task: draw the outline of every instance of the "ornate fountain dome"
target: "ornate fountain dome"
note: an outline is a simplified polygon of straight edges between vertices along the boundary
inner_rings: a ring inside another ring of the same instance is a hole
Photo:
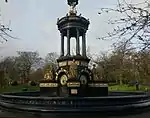
[[[65,35],[63,36],[67,36],[67,29],[70,29],[71,34],[68,36],[73,37],[77,37],[77,30],[79,30],[79,36],[83,36],[84,32],[85,34],[88,29],[89,24],[90,24],[89,20],[88,20],[85,18],[81,16],[73,15],[68,15],[64,17],[60,19],[59,19],[57,23],[59,31]]]

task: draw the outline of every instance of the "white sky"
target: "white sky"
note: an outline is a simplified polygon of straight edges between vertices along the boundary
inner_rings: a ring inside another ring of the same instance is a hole
[[[7,25],[11,21],[10,27],[12,30],[11,34],[16,37],[17,37],[21,38],[18,40],[14,39],[10,39],[7,43],[1,44],[0,50],[0,56],[16,55],[16,51],[22,51],[20,50],[29,51],[39,51],[40,55],[43,56],[50,52],[59,52],[60,50],[60,35],[56,25],[57,19],[58,18],[60,18],[65,15],[68,11],[68,6],[66,0],[8,0],[8,3],[4,3],[4,0],[0,0],[0,7],[2,15],[1,19],[3,23]],[[96,39],[97,37],[102,36],[107,32],[111,30],[111,26],[106,23],[107,19],[111,17],[112,16],[105,16],[107,15],[100,16],[98,15],[98,11],[103,7],[112,7],[116,6],[117,2],[117,0],[79,0],[79,4],[77,8],[78,9],[78,13],[82,13],[82,16],[86,16],[85,17],[90,19],[90,24],[91,22],[89,29],[87,33],[87,46],[90,46],[90,49],[93,54],[98,53],[101,51],[105,51],[111,49],[110,44],[113,42],[109,41],[101,41]]]

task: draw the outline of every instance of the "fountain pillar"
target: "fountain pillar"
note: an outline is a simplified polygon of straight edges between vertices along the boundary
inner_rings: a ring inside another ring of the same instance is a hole
[[[76,40],[76,55],[80,55],[80,43],[79,36],[80,38],[79,30],[80,29],[76,28],[77,35]]]
[[[83,33],[82,40],[82,56],[86,57],[86,35],[87,34]]]
[[[67,29],[67,56],[70,56],[70,31],[71,30]]]
[[[64,35],[65,34],[61,33],[61,56],[64,56]]]

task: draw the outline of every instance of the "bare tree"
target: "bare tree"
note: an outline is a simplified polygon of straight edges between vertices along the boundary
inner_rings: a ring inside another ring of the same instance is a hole
[[[40,68],[30,74],[30,80],[33,81],[41,81],[39,80],[43,79],[44,75],[43,69]]]
[[[15,38],[13,37],[7,32],[10,32],[12,30],[8,27],[7,27],[1,23],[0,24],[0,41],[2,44],[5,40],[7,43],[9,37],[10,38]]]
[[[12,30],[7,26],[1,22],[0,23],[0,43],[7,42],[9,38],[17,39],[17,38],[10,35],[10,33]],[[6,4],[8,1],[9,0],[5,0]],[[2,14],[0,14],[0,17],[2,17]]]
[[[118,41],[125,42],[122,44],[130,44],[134,47],[136,48],[140,48],[142,50],[150,48],[150,4],[148,0],[143,1],[145,2],[137,3],[127,3],[126,0],[118,0],[118,4],[116,8],[102,8],[100,13],[99,11],[99,13],[100,15],[104,13],[107,13],[111,15],[112,11],[113,12],[116,14],[118,14],[119,18],[112,19],[108,20],[108,24],[110,24],[115,25],[114,30],[113,28],[112,32],[107,33],[107,35],[103,37],[98,38],[104,40],[110,39],[114,39]]]
[[[57,60],[59,56],[56,52],[50,52],[52,53],[48,53],[45,58],[46,65],[53,65],[53,66],[56,70],[57,64]]]
[[[29,79],[30,72],[31,68],[37,64],[38,64],[39,61],[40,63],[41,58],[39,57],[39,53],[37,52],[18,52],[18,55],[20,56],[16,57],[16,65],[18,68],[18,72],[19,72],[21,77],[25,80],[28,81]]]
[[[14,80],[17,80],[19,76],[18,75],[17,68],[16,70],[15,63],[15,57],[8,57],[4,58],[2,61],[1,59],[0,66],[0,71],[3,72],[4,76],[1,78],[0,78],[2,83],[0,83],[1,84],[5,84],[3,83],[4,81],[6,85],[9,85],[7,84]]]

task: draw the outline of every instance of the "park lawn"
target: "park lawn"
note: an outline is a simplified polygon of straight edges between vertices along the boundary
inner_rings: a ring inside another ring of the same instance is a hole
[[[27,88],[29,92],[30,91],[35,91],[39,90],[39,87],[37,86],[21,85],[16,85],[18,86],[9,86],[4,88],[0,88],[0,93],[9,92],[21,92],[23,88]]]
[[[136,91],[136,87],[135,86],[123,85],[115,85],[113,86],[109,86],[109,91]],[[139,91],[144,91],[147,90],[145,89],[150,90],[150,86],[144,86],[140,85],[139,87]]]
[[[39,89],[39,87],[37,86],[23,85],[18,85],[16,86],[9,86],[4,88],[0,88],[0,93],[9,92],[20,92],[24,89],[22,88],[27,88],[29,92],[30,91],[38,91]],[[112,85],[114,86],[109,86],[109,91],[136,91],[136,87],[135,86],[123,85]],[[140,86],[139,88],[141,89],[138,91],[145,91],[147,87],[147,90],[150,90],[150,86]]]

